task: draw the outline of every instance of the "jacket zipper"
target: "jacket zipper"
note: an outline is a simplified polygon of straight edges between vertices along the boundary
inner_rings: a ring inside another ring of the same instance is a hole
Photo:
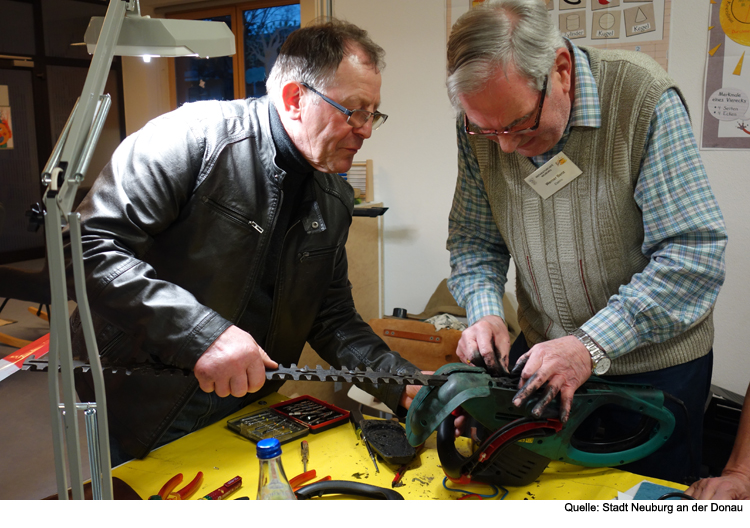
[[[332,248],[326,248],[307,251],[300,253],[299,257],[299,261],[302,262],[307,259],[312,258],[330,253],[335,252],[337,248],[336,247]]]
[[[201,198],[205,204],[211,207],[224,216],[233,221],[244,225],[248,225],[254,228],[257,232],[262,234],[264,231],[262,227],[254,221],[243,217],[231,209],[205,196]]]

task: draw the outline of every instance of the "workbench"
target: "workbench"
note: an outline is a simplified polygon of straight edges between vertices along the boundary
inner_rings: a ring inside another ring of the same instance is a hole
[[[201,470],[204,475],[202,487],[190,498],[197,499],[220,487],[235,476],[242,476],[243,487],[227,498],[248,497],[255,500],[259,464],[255,454],[256,444],[227,428],[225,419],[153,451],[144,459],[131,461],[113,469],[113,475],[127,483],[143,498],[156,494],[164,483],[178,473],[184,474],[183,486]],[[524,487],[509,487],[505,500],[561,499],[566,500],[609,500],[617,497],[617,491],[626,491],[645,479],[645,477],[611,468],[586,468],[553,461],[536,482]],[[347,422],[332,429],[303,437],[309,444],[309,461],[306,469],[316,469],[317,479],[330,475],[333,480],[355,481],[390,489],[397,468],[386,465],[382,460],[378,460],[378,474],[366,448],[356,436],[351,424]],[[432,434],[415,460],[411,463],[401,479],[403,485],[395,489],[406,499],[459,499],[466,493],[449,491],[442,486],[444,477],[436,449],[436,433]],[[303,472],[300,450],[300,438],[282,445],[282,460],[288,479]],[[286,399],[277,393],[253,404],[226,419],[233,419]],[[479,494],[491,494],[492,487],[481,485],[459,486]],[[687,488],[678,484],[649,478],[652,482],[680,489]]]

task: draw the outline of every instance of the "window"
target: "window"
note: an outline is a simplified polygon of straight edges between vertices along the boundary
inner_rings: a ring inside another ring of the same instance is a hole
[[[167,15],[171,18],[200,19],[225,22],[236,36],[236,56],[201,59],[187,57],[174,59],[173,78],[173,108],[188,102],[213,99],[226,100],[249,97],[259,97],[265,95],[265,82],[278,54],[279,49],[290,33],[300,27],[300,3],[282,0],[265,2],[260,1],[208,10],[187,12]]]

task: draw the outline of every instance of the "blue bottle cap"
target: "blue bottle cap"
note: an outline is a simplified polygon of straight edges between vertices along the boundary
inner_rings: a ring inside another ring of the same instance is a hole
[[[257,457],[261,459],[270,459],[278,456],[282,453],[279,440],[275,438],[270,438],[262,440],[257,443]]]

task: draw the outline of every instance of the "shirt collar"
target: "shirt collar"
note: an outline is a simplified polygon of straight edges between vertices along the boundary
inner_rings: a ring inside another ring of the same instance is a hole
[[[592,74],[587,53],[566,39],[566,43],[573,54],[574,60],[574,98],[568,123],[560,140],[553,148],[546,152],[531,158],[532,163],[538,167],[542,166],[558,153],[562,151],[570,135],[572,126],[601,128],[601,116],[600,103],[596,83]]]
[[[575,71],[575,96],[571,112],[569,126],[583,126],[599,128],[601,125],[601,116],[600,103],[596,83],[592,74],[588,57],[586,53],[574,44],[570,43],[571,48],[574,56]]]

